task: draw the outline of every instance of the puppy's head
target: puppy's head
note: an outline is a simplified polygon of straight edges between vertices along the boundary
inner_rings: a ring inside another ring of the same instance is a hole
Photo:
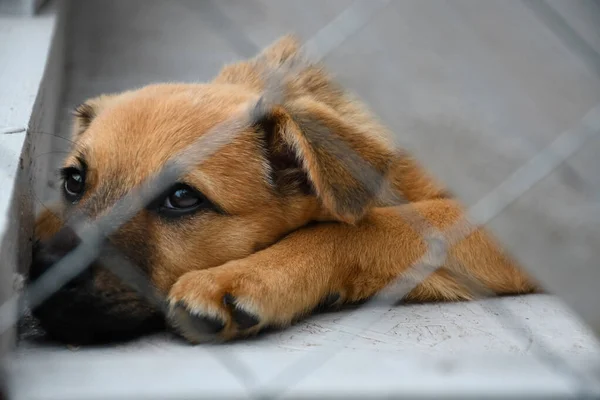
[[[60,258],[78,245],[77,235],[63,222],[75,213],[83,214],[90,223],[113,211],[115,203],[157,174],[177,155],[204,154],[106,239],[119,256],[111,258],[110,265],[101,257],[34,311],[49,334],[60,340],[81,343],[114,339],[135,335],[160,324],[162,318],[158,309],[112,273],[120,262],[134,264],[165,295],[177,279],[186,272],[218,266],[228,261],[245,257],[270,245],[288,233],[314,221],[356,222],[374,202],[391,160],[383,129],[331,82],[319,66],[302,65],[295,40],[287,37],[275,43],[254,59],[226,66],[213,82],[205,84],[161,84],[119,94],[102,96],[86,102],[76,110],[73,134],[74,146],[62,169],[62,202],[39,216],[36,226],[36,243],[30,277],[34,281]],[[272,80],[281,87],[273,91],[282,95],[281,100],[272,105],[265,102]]]

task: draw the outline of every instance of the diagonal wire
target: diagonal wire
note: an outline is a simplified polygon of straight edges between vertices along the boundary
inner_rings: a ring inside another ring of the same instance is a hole
[[[431,271],[426,271],[426,275],[431,272],[433,272],[433,270],[429,270]],[[431,264],[426,264],[429,265]]]
[[[156,307],[164,313],[166,313],[166,303],[163,301],[164,297],[151,282],[147,276],[143,274],[139,268],[126,257],[122,255],[119,249],[112,245],[108,244],[99,259],[104,266],[124,282],[136,289]],[[211,347],[204,349],[209,353],[229,370],[229,372],[247,387],[251,387],[256,378],[249,367],[230,354],[216,351]]]
[[[572,148],[574,152],[577,148],[579,148],[582,143],[581,143],[577,145],[577,143],[570,142],[571,144],[571,146],[565,146],[568,148]],[[565,144],[569,144],[569,142],[565,143],[559,141],[555,142],[561,144],[560,148],[562,148],[566,147],[561,145]],[[435,269],[431,269],[430,271],[426,271],[426,275],[429,273],[433,272]],[[533,176],[534,180],[536,177],[535,173]],[[426,264],[426,266],[431,266],[431,264]],[[576,144],[574,147],[573,144]],[[552,165],[552,163],[549,164]],[[535,161],[537,160],[532,160]],[[423,268],[426,269],[428,268]],[[544,158],[543,160],[545,160]],[[477,210],[479,210],[478,208]],[[517,188],[518,190],[518,187]],[[481,211],[480,212],[481,214]],[[484,214],[485,216],[485,213]],[[93,251],[93,248],[92,249]]]
[[[385,9],[389,4],[391,0],[356,0],[353,4],[348,7],[333,20],[317,32],[313,37],[306,41],[303,47],[305,51],[312,60],[316,61],[320,61],[347,40],[351,36],[361,30],[379,12]]]
[[[518,332],[524,332],[527,344],[531,344],[530,351],[535,357],[546,365],[552,368],[566,376],[570,376],[573,382],[577,383],[578,394],[578,398],[585,398],[588,393],[593,393],[594,387],[598,385],[593,378],[585,375],[577,369],[564,357],[559,356],[553,352],[542,337],[535,338],[533,333],[524,321],[507,307],[503,307],[501,303],[492,303],[488,300],[498,296],[475,278],[460,272],[463,268],[459,261],[450,255],[446,264],[446,270],[453,279],[459,284],[468,289],[472,293],[474,298],[481,299],[480,305],[482,309],[500,321],[504,329],[508,328],[514,333],[514,337],[519,340],[522,339]]]
[[[490,205],[494,206],[491,210],[504,209],[511,201],[511,192],[522,192],[525,185],[525,191],[540,179],[563,162],[571,154],[579,148],[589,137],[585,133],[596,133],[588,130],[582,135],[572,135],[570,131],[562,135],[536,157],[535,157],[502,185],[472,208],[470,214],[476,223],[485,223],[487,219],[492,219],[488,213]],[[444,238],[434,238],[439,235],[424,218],[414,211],[411,216],[412,221],[411,226],[421,232],[430,231],[429,235],[425,235],[444,247],[435,249],[429,248],[426,252],[426,258],[433,256],[436,260],[441,258],[441,263],[421,262],[411,275],[416,282],[414,286],[423,280],[443,264],[443,258],[444,254],[440,254],[440,250],[448,248],[448,243],[444,243]],[[328,151],[338,155],[338,159],[344,156],[353,159],[349,166],[350,171],[355,178],[360,175],[359,180],[367,186],[371,180],[369,176],[374,171],[369,171],[369,166],[339,140],[338,142],[329,146]],[[474,230],[468,221],[461,221],[449,232],[452,236],[465,237]],[[335,137],[321,127],[318,137],[330,139]],[[370,304],[386,304],[381,295],[371,300]],[[542,161],[547,164],[537,169],[529,169],[530,164],[536,165]],[[502,204],[503,197],[498,195],[498,190],[508,192],[504,197],[504,201],[508,200],[508,204]],[[595,112],[590,112],[583,121],[587,121]],[[410,285],[403,293],[407,294],[411,289]],[[385,290],[381,294],[393,292],[395,290]],[[528,175],[525,171],[534,172]],[[323,140],[318,144],[323,145]],[[431,243],[430,239],[426,243]]]
[[[510,205],[540,180],[547,176],[565,160],[575,153],[586,142],[598,133],[598,121],[600,106],[597,106],[584,117],[584,129],[577,131],[568,131],[562,134],[537,155],[481,200],[472,207],[468,213],[479,224],[484,225]],[[278,390],[272,388],[261,394],[260,398],[273,398],[282,393],[284,389],[296,383],[313,370],[315,365],[324,363],[347,344],[346,340],[331,348],[330,352],[317,352],[311,357],[307,356],[278,375],[272,382],[277,382]],[[390,306],[399,299],[409,293],[417,284],[421,282],[442,265],[433,265],[419,261],[411,268],[416,270],[419,277],[413,286],[395,293],[396,297],[392,303],[383,299],[385,291],[368,302],[363,306],[376,305]],[[456,243],[474,230],[462,220],[448,231],[451,241]],[[373,320],[369,319],[359,330],[363,331],[380,317],[376,316]],[[423,258],[439,257],[441,251],[436,254],[426,254]]]
[[[413,285],[404,287],[402,291],[393,291],[395,298],[392,303],[386,298],[390,291],[386,289],[365,303],[362,307],[375,306],[391,306],[407,294],[425,279],[443,265],[449,246],[455,245],[475,231],[477,225],[485,225],[528,191],[537,183],[547,176],[581,148],[589,140],[597,137],[600,130],[600,105],[597,105],[583,117],[581,129],[565,131],[535,156],[516,171],[508,178],[468,210],[465,217],[460,220],[447,230],[433,240],[442,246],[430,246],[423,257],[412,266],[411,276],[418,276]],[[254,391],[256,399],[274,399],[315,370],[315,366],[323,364],[341,350],[354,337],[349,335],[349,339],[338,341],[335,346],[330,346],[329,351],[315,352],[303,358],[285,369],[268,383]],[[381,316],[377,315],[373,318],[370,318],[356,330],[364,331]],[[470,281],[462,281],[475,291],[480,289]],[[390,287],[394,287],[397,282],[391,283]]]
[[[360,10],[360,6],[357,7],[359,8],[355,7],[353,10],[355,11],[347,11],[345,15],[352,15],[352,13],[356,14],[356,10]],[[353,25],[353,23],[352,22],[346,25],[349,26],[354,26],[355,28],[361,26],[361,24],[357,24],[355,20]],[[338,46],[343,40],[338,39],[337,42]],[[380,2],[379,1],[380,5],[387,4],[387,2]],[[322,54],[326,54],[328,51],[321,51]],[[354,4],[365,4],[362,2],[357,2]],[[331,43],[329,46],[329,51],[330,51],[332,47]],[[327,49],[327,45],[324,45],[325,49]],[[305,46],[310,48],[311,47],[310,43],[309,46]],[[327,32],[326,28],[324,31]],[[335,39],[333,42],[335,43]],[[429,265],[431,264],[426,264]]]

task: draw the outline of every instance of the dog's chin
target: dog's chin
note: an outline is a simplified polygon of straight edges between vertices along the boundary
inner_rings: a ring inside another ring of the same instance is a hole
[[[164,319],[161,313],[141,300],[130,296],[125,299],[118,293],[113,294],[105,293],[95,293],[84,287],[68,287],[57,292],[39,306],[32,310],[32,314],[38,321],[48,340],[71,345],[99,345],[127,341],[164,329]]]

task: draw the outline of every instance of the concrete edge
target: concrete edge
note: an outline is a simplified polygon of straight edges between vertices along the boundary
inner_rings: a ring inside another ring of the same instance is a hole
[[[7,89],[0,92],[0,96],[10,96],[8,109],[0,110],[0,125],[7,124],[11,126],[0,126],[0,152],[3,161],[2,170],[3,189],[0,195],[0,228],[2,232],[0,240],[0,255],[2,262],[0,270],[0,305],[13,296],[15,288],[15,271],[25,272],[29,263],[31,251],[34,215],[33,191],[43,185],[47,179],[38,179],[45,166],[37,165],[33,156],[36,150],[50,145],[49,135],[38,135],[39,131],[53,131],[59,108],[64,68],[64,47],[67,4],[68,0],[53,0],[42,8],[37,16],[12,16],[2,15],[3,22],[7,29],[0,31],[0,42],[4,34],[14,41],[15,37],[21,38],[15,42],[29,40],[35,43],[34,49],[25,55],[20,50],[20,44],[16,43],[0,48],[1,58],[9,65],[2,70],[11,74],[0,76],[0,85]],[[0,361],[4,361],[15,345],[15,328],[5,332],[0,332]],[[15,91],[5,82],[17,83],[23,90]],[[0,399],[4,398],[2,393],[3,385],[0,376]]]

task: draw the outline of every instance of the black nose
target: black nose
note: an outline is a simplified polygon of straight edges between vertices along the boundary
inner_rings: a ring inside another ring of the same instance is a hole
[[[29,278],[30,282],[35,281],[51,267],[79,245],[81,240],[73,230],[69,227],[64,227],[49,240],[36,242],[33,247],[33,256],[29,274]],[[84,278],[86,273],[90,273],[86,271],[74,279],[80,279]]]
[[[126,286],[106,280],[106,271],[102,265],[93,260],[91,265],[39,304],[32,307],[32,313],[39,323],[47,339],[52,339],[63,343],[82,344],[103,343],[126,340],[163,327],[163,319],[160,311],[147,304]],[[49,240],[39,242],[34,246],[33,259],[30,267],[29,282],[33,283],[71,251],[77,248],[81,240],[71,228],[64,228]],[[100,287],[95,286],[99,276],[104,285]]]

